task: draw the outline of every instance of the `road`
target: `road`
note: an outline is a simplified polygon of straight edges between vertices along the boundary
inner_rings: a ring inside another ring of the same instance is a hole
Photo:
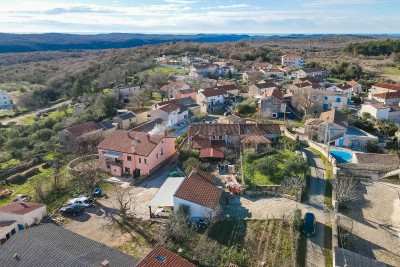
[[[71,102],[71,100],[67,100],[67,101],[62,102],[51,106],[46,108],[39,109],[28,113],[14,118],[2,121],[0,121],[3,125],[6,125],[11,122],[20,123],[21,121],[22,120],[28,117],[33,116],[39,112],[44,112],[50,109],[56,108],[60,107],[65,104],[70,104]]]
[[[310,165],[311,174],[309,190],[305,205],[310,207],[309,211],[315,213],[317,222],[316,227],[316,232],[314,236],[307,239],[307,249],[306,266],[313,267],[318,267],[325,266],[324,250],[324,225],[331,221],[329,212],[326,207],[324,200],[326,182],[325,179],[325,168],[321,159],[310,150],[305,149],[303,150],[307,157]],[[315,210],[319,211],[316,214]]]

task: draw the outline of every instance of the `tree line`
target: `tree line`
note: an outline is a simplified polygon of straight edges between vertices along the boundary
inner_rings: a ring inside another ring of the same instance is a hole
[[[388,40],[373,41],[352,43],[347,45],[344,49],[345,52],[357,55],[372,56],[383,56],[381,55],[387,56],[393,53],[400,53],[400,39],[386,39]]]

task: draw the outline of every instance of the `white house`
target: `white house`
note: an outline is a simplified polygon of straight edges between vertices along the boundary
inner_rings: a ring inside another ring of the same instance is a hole
[[[8,221],[15,220],[17,223],[20,230],[35,223],[39,223],[46,214],[46,206],[41,204],[26,202],[18,201],[20,202],[13,202],[5,206],[0,207],[0,221]]]
[[[297,72],[297,78],[314,77],[318,76],[325,77],[329,74],[328,73],[326,69],[318,67],[314,67],[316,68],[303,68]]]
[[[395,91],[397,92],[388,92],[376,94],[371,95],[372,102],[373,101],[377,101],[375,102],[381,103],[385,105],[399,105],[400,101],[400,91]]]
[[[255,62],[251,65],[251,69],[255,70],[259,70],[274,69],[274,65],[270,63],[266,62]]]
[[[333,92],[338,95],[343,95],[347,97],[348,101],[349,102],[350,102],[352,94],[352,88],[350,85],[346,84],[335,84],[337,85],[332,85],[326,88],[327,91],[329,91]]]
[[[366,104],[362,104],[361,111],[360,109],[360,114],[364,113],[364,112],[368,113],[377,120],[388,120],[389,116],[389,113],[391,108],[380,103],[370,103]]]
[[[358,94],[362,92],[362,88],[361,84],[360,84],[357,82],[353,80],[346,83],[351,86],[352,86],[353,92],[353,93]]]
[[[165,97],[169,99],[175,99],[176,97],[177,92],[181,91],[182,90],[186,90],[190,89],[190,86],[184,83],[174,82],[170,81],[167,85],[162,86],[161,89],[160,89],[164,96]]]
[[[372,85],[371,89],[369,90],[370,94],[369,93],[369,98],[371,98],[371,95],[383,93],[394,92],[400,91],[400,86],[398,85],[391,84],[387,83],[383,83],[381,84],[376,84]]]
[[[216,67],[214,65],[210,64],[199,64],[191,66],[189,70],[190,70],[189,76],[194,77],[207,77],[216,71]]]
[[[0,221],[0,245],[1,245],[13,235],[18,231],[18,226],[17,221],[13,220],[9,221]]]
[[[5,110],[11,109],[12,105],[12,102],[8,94],[5,92],[1,90],[0,91],[0,110],[4,109]]]
[[[279,78],[283,78],[284,76],[284,71],[277,69],[261,69],[263,70],[259,70],[264,73],[264,77],[267,79],[273,77]]]
[[[190,210],[190,217],[204,217],[208,218],[213,216],[220,203],[221,198],[222,194],[222,190],[216,186],[216,178],[210,173],[197,170],[193,169],[189,176],[183,181],[173,196],[174,211],[177,211],[181,205],[185,205],[189,206]]]
[[[165,122],[170,125],[174,125],[184,120],[188,119],[189,115],[188,113],[188,109],[184,107],[182,107],[175,103],[169,103],[165,105],[164,105],[152,110],[151,113],[151,120],[161,119]],[[159,103],[160,106],[163,103]]]
[[[296,68],[303,68],[304,66],[304,59],[302,56],[295,54],[287,54],[282,56],[281,57],[281,65],[284,66],[288,66]]]

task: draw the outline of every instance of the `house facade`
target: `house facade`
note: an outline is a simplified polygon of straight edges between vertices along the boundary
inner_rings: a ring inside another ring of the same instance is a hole
[[[188,119],[189,117],[188,109],[186,108],[181,107],[178,105],[174,103],[168,103],[170,104],[163,105],[151,111],[151,120],[161,119],[169,125],[174,125]]]
[[[121,87],[117,87],[116,91],[118,92],[120,100],[124,103],[128,103],[129,101],[129,97],[139,92],[141,89],[140,85],[130,84],[132,85],[129,85]]]
[[[134,113],[130,111],[129,111],[125,113],[117,116],[113,118],[113,122],[117,123],[118,125],[118,129],[129,129],[133,128],[136,124],[136,117]]]
[[[389,118],[389,113],[391,109],[389,106],[386,106],[380,103],[365,103],[367,104],[362,104],[360,112],[360,114],[365,113],[363,112],[368,113],[377,120],[388,120]]]
[[[281,65],[283,66],[287,66],[295,68],[303,68],[304,66],[304,59],[302,56],[295,54],[287,54],[282,56],[281,57]]]
[[[189,127],[188,139],[189,147],[200,150],[200,158],[224,158],[224,148],[229,147],[239,147],[244,137],[250,136],[265,141],[265,145],[269,145],[271,143],[277,142],[280,136],[280,129],[278,124],[248,124],[244,123],[240,124],[228,124],[215,123],[211,124],[194,124]]]
[[[313,140],[320,142],[327,142],[328,140],[333,141],[338,138],[343,136],[346,132],[348,127],[348,120],[347,115],[343,114],[336,110],[333,110],[321,113],[319,118],[315,119],[310,119],[305,122],[305,133]]]
[[[371,95],[384,93],[395,92],[400,91],[400,86],[398,85],[386,83],[383,83],[379,84],[374,84],[369,91],[369,98],[371,98]]]
[[[267,90],[260,99],[259,112],[269,118],[283,118],[285,114],[286,110],[286,104],[283,100],[283,94],[281,91],[274,89],[270,90]]]
[[[94,141],[95,142],[101,139],[107,132],[112,131],[112,129],[105,129],[99,124],[92,121],[68,127],[58,132],[59,138],[60,143],[70,149],[72,149],[81,144],[86,142],[90,142]]]
[[[343,95],[347,97],[348,101],[349,102],[350,102],[353,91],[351,86],[346,84],[335,84],[337,85],[333,85],[326,87],[326,90],[330,91],[336,94],[337,95]]]
[[[163,136],[159,135],[152,135],[140,132],[116,130],[103,140],[98,146],[99,162],[101,170],[109,173],[114,176],[131,176],[138,177],[142,175],[148,175],[158,167],[166,160],[176,153],[175,144],[176,137],[168,136],[166,131]]]
[[[275,68],[273,64],[266,62],[253,62],[252,66],[251,64],[251,69],[256,70],[262,70],[273,69]]]
[[[262,69],[264,70],[259,70],[264,73],[264,78],[268,79],[269,78],[284,78],[285,72],[281,70],[277,69]]]
[[[29,202],[22,202],[20,199],[19,201],[11,203],[5,206],[0,207],[0,221],[16,221],[19,230],[23,230],[25,228],[34,224],[38,224],[46,214],[46,206],[42,204],[35,203]]]
[[[267,82],[265,83],[261,83],[250,85],[248,88],[248,92],[249,96],[259,96],[263,95],[266,91],[273,90],[277,88],[276,84],[272,82]]]
[[[182,83],[174,82],[169,82],[168,84],[161,87],[161,91],[163,95],[163,97],[165,97],[168,99],[173,99],[178,98],[177,95],[178,92],[182,90],[186,90],[190,89],[190,86],[186,84]]]
[[[0,91],[0,110],[8,110],[12,108],[12,101],[8,94],[5,92],[1,90]]]
[[[11,220],[9,221],[0,221],[0,245],[4,244],[7,240],[11,238],[11,236],[15,234],[18,230],[18,224],[15,220]]]
[[[400,91],[395,91],[397,92],[388,92],[376,94],[371,95],[371,101],[381,103],[385,105],[394,105],[398,106],[400,102]]]
[[[230,84],[232,85],[228,85],[218,86],[210,88],[200,89],[196,97],[197,104],[200,106],[200,111],[204,113],[209,112],[211,113],[223,111],[227,107],[232,104],[232,98],[238,95],[240,89],[236,85]]]
[[[207,218],[209,219],[214,216],[219,208],[222,194],[222,189],[218,188],[216,184],[216,180],[215,176],[208,172],[201,171],[196,169],[193,169],[189,176],[183,181],[173,196],[174,211],[177,211],[182,204],[190,207],[190,212],[189,217],[194,217]]]
[[[317,67],[315,68],[304,68],[300,69],[297,73],[297,78],[314,77],[319,76],[324,77],[324,78],[328,76],[328,73],[326,69]]]
[[[372,141],[378,142],[378,137],[377,137],[359,129],[355,127],[348,127],[346,131],[343,136],[335,140],[335,146],[348,148],[353,150],[362,151],[366,151],[367,147],[367,144]]]
[[[361,84],[360,84],[357,82],[353,80],[346,83],[352,87],[352,89],[353,93],[358,94],[360,94],[362,92],[362,88]]]

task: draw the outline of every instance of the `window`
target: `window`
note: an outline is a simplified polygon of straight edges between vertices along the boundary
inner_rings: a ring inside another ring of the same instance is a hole
[[[139,158],[139,163],[141,163],[141,158]]]
[[[132,160],[131,156],[127,156],[127,160],[130,161]]]
[[[277,102],[277,100],[275,99],[273,99],[273,103],[276,104]]]
[[[277,118],[277,113],[272,113],[272,118]]]
[[[323,98],[326,100],[328,100],[328,97],[326,96]]]
[[[160,152],[161,156],[165,153],[163,153],[163,149],[162,147]]]
[[[125,167],[124,169],[125,173],[130,173],[130,168],[129,167]]]
[[[220,135],[219,138],[219,140],[222,140],[222,135]]]
[[[156,154],[156,158],[158,159],[159,158],[159,154],[157,152]]]
[[[144,162],[144,164],[147,164],[147,159],[145,157]]]

